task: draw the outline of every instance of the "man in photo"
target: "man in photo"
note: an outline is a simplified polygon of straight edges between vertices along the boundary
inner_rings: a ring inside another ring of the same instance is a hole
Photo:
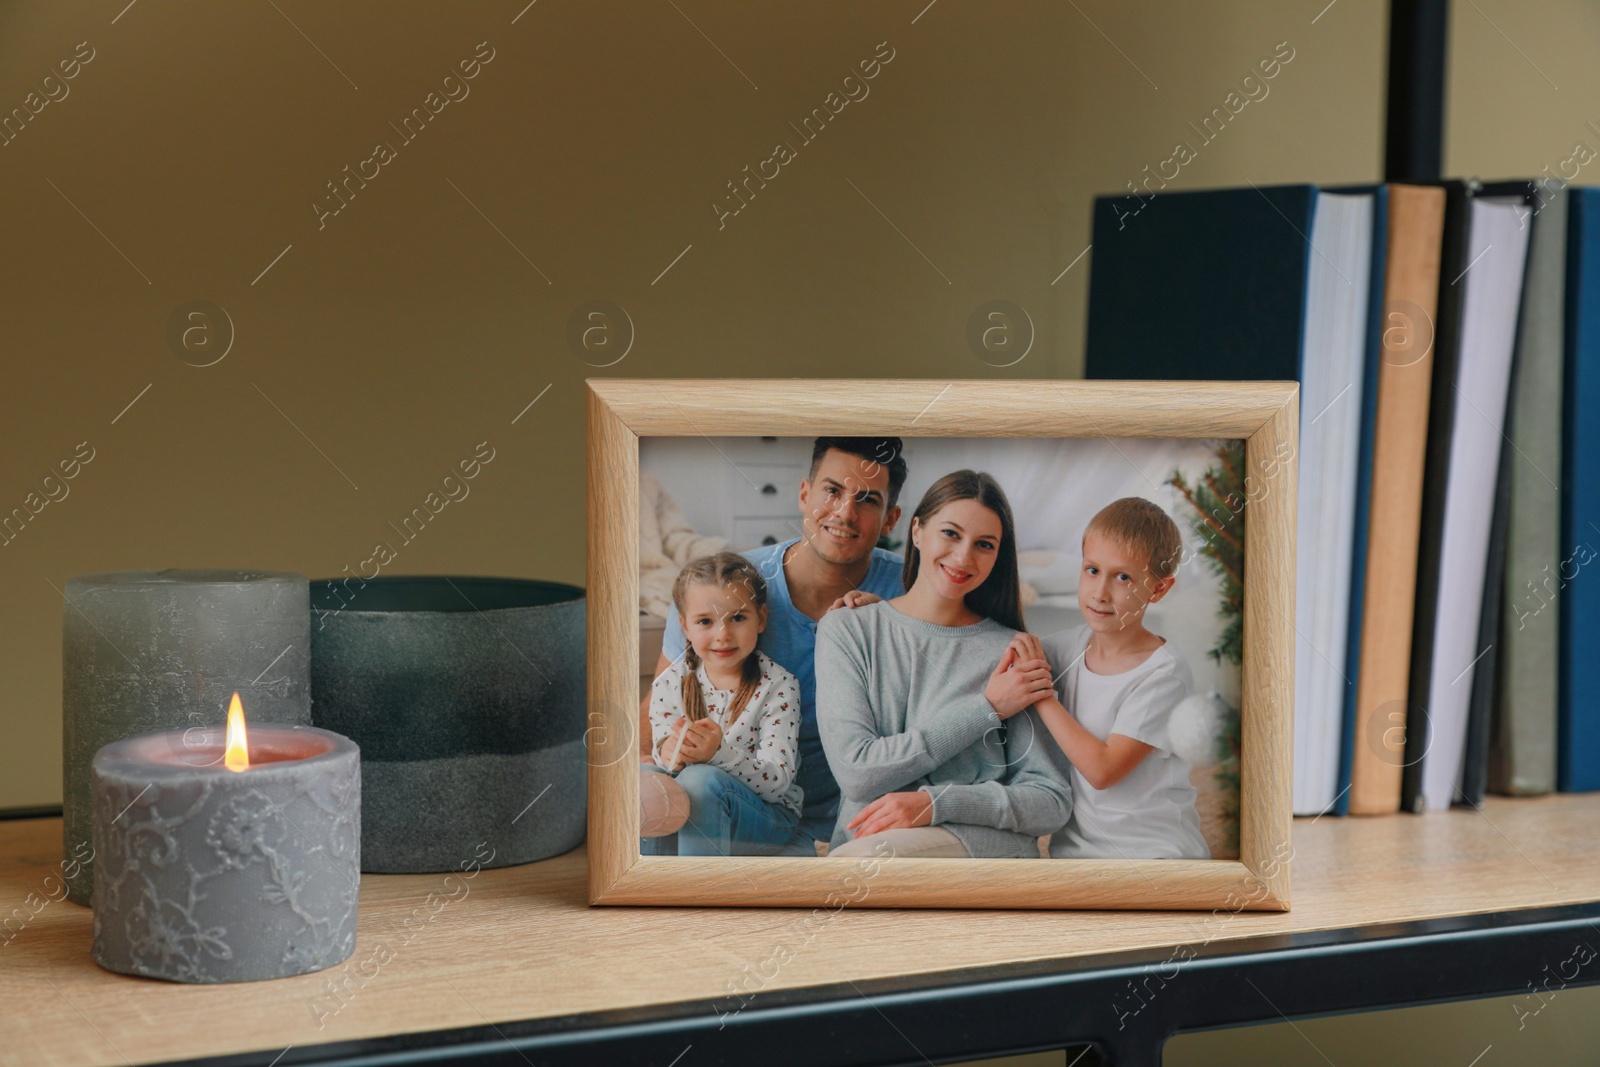
[[[814,443],[809,475],[800,483],[801,536],[743,552],[767,583],[768,623],[758,639],[758,649],[798,678],[801,703],[798,782],[804,794],[801,817],[789,842],[777,847],[741,840],[735,812],[716,802],[715,783],[704,785],[712,775],[702,775],[686,785],[690,803],[688,819],[681,831],[728,843],[728,855],[817,856],[816,842],[832,838],[841,796],[822,747],[816,719],[816,682],[814,664],[817,623],[828,611],[856,601],[863,593],[885,599],[902,595],[902,556],[877,547],[879,539],[892,531],[902,512],[897,500],[908,473],[899,437],[818,437]],[[656,672],[658,676],[685,653],[686,640],[676,612],[668,612]],[[676,855],[676,835],[640,838],[642,855]],[[640,710],[640,761],[652,762],[647,696]]]

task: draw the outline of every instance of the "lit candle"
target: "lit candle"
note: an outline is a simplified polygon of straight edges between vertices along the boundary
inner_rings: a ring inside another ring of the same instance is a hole
[[[355,945],[360,862],[360,764],[357,744],[336,733],[300,725],[247,725],[237,692],[229,704],[228,726],[154,732],[112,742],[99,750],[92,761],[94,874],[93,959],[111,971],[192,983],[246,981],[304,974],[336,965],[350,956]]]
[[[90,762],[100,747],[119,739],[156,730],[213,725],[232,691],[242,692],[259,721],[310,724],[310,620],[308,580],[302,575],[261,571],[163,570],[76,575],[66,583],[63,622],[63,751],[64,855],[80,857],[88,851],[91,826]],[[70,900],[89,905],[93,863],[83,863],[68,881]]]

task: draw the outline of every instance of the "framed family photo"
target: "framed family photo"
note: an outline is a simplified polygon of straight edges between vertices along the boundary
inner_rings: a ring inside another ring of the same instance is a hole
[[[588,381],[589,876],[591,904],[1286,910],[1289,906],[1294,559],[1298,385],[1292,382],[1203,382],[609,379]]]

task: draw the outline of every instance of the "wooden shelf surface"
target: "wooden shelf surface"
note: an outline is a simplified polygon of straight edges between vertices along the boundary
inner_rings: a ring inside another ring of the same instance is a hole
[[[1481,809],[1367,819],[1300,819],[1294,825],[1293,910],[1287,913],[1074,912],[846,909],[805,925],[810,909],[588,907],[584,849],[541,863],[479,873],[468,882],[446,884],[446,875],[363,876],[357,950],[347,964],[313,975],[249,984],[186,986],[110,974],[91,962],[92,913],[65,901],[45,905],[0,951],[0,1063],[39,1067],[150,1062],[726,997],[732,989],[771,990],[939,972],[1005,966],[1013,963],[1600,900],[1600,794],[1489,800]],[[48,877],[60,872],[61,820],[0,821],[0,915],[44,898]],[[763,984],[759,975],[783,945],[791,957]]]

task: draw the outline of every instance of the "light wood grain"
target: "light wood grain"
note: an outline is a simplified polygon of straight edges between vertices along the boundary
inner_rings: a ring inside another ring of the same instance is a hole
[[[1297,496],[1298,394],[1292,402],[1283,403],[1246,444],[1246,539],[1244,572],[1241,689],[1240,860],[1268,886],[1270,898],[1288,907],[1293,755],[1295,513]]]
[[[1388,814],[1400,809],[1405,748],[1404,743],[1433,356],[1433,334],[1436,315],[1446,196],[1443,189],[1395,185],[1390,187],[1390,237],[1386,270],[1385,349],[1378,371],[1368,526],[1368,547],[1360,637],[1360,671],[1356,681],[1356,744],[1351,754],[1350,814]]]
[[[589,486],[590,900],[599,904],[795,905],[876,907],[1097,908],[1286,909],[1289,899],[1292,737],[1295,465],[1298,385],[1292,382],[1159,382],[839,380],[608,380],[589,380]],[[1241,855],[1239,861],[900,859],[878,865],[813,859],[640,857],[638,846],[638,762],[618,746],[636,744],[639,717],[636,702],[638,590],[637,495],[640,435],[740,435],[893,434],[902,436],[1242,438],[1246,440],[1248,533],[1241,710]]]
[[[590,877],[593,896],[622,877],[638,855],[637,729],[639,488],[638,438],[592,389],[588,395],[587,541],[587,588],[588,780],[588,840],[594,843]],[[617,801],[623,766],[633,766],[627,802]],[[632,577],[630,582],[617,572],[624,567]]]
[[[1272,416],[1292,382],[1139,382],[1058,380],[777,379],[590,379],[587,386],[634,434],[644,436],[828,435],[869,433],[905,436],[1247,438]]]
[[[111,975],[90,961],[91,912],[70,903],[48,903],[0,949],[0,1064],[36,1067],[137,1063],[450,1028],[725,997],[733,991],[784,989],[1250,937],[1600,900],[1600,794],[1521,799],[1491,798],[1482,808],[1358,820],[1329,817],[1294,821],[1295,909],[1291,912],[1112,912],[812,909],[589,907],[584,849],[538,864],[480,873],[464,883],[468,892],[427,918],[426,896],[454,892],[441,875],[362,876],[357,950],[349,963],[312,976],[205,988]],[[54,819],[0,823],[0,909],[24,908],[29,893],[41,893],[60,860],[61,822]],[[385,945],[394,957],[364,981],[361,966]],[[765,964],[781,946],[793,955],[775,974]],[[328,988],[347,988],[342,1003]]]

